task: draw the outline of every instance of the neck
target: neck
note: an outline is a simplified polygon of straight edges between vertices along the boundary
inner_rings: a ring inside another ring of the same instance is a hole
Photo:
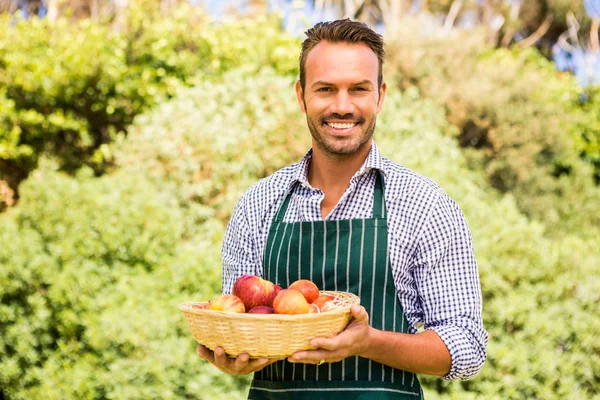
[[[337,203],[349,185],[351,179],[363,164],[367,157],[372,145],[371,142],[357,153],[352,155],[344,156],[328,154],[313,144],[313,151],[308,173],[308,180],[312,187],[320,189],[324,192],[325,196],[324,200],[321,205],[322,215],[325,218],[331,210]]]

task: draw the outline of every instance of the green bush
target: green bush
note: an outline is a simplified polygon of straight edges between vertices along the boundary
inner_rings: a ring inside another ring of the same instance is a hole
[[[389,80],[403,87],[417,86],[422,94],[446,109],[448,121],[459,129],[453,132],[470,157],[473,168],[485,170],[492,185],[503,192],[509,192],[515,196],[519,208],[529,216],[561,227],[560,232],[575,232],[591,230],[595,235],[600,226],[600,220],[592,208],[600,202],[600,190],[594,183],[592,165],[581,160],[580,153],[584,152],[582,144],[582,135],[592,138],[598,134],[597,117],[592,111],[581,108],[579,97],[581,93],[572,76],[559,72],[534,50],[491,50],[485,42],[485,36],[477,31],[459,32],[444,38],[431,37],[424,39],[408,31],[408,26],[405,35],[390,46]]]
[[[154,112],[141,116],[131,128],[129,137],[122,143],[118,143],[112,151],[116,156],[116,167],[126,170],[144,171],[159,182],[168,181],[174,183],[179,201],[193,210],[200,222],[205,218],[215,216],[223,221],[227,221],[239,197],[253,183],[301,157],[310,145],[310,137],[304,130],[305,123],[295,99],[294,79],[279,76],[269,67],[255,73],[251,65],[250,69],[242,68],[225,73],[220,82],[204,81],[194,88],[182,90],[178,98],[158,106]]]
[[[580,134],[576,139],[576,146],[584,159],[594,166],[594,176],[597,185],[600,185],[600,86],[587,89],[581,100],[581,106],[585,113],[585,118],[579,123],[578,130]]]
[[[428,398],[455,399],[482,398],[487,399],[527,399],[600,398],[597,382],[600,378],[600,360],[588,355],[600,352],[600,346],[595,338],[600,332],[600,315],[595,305],[600,299],[600,280],[595,272],[600,261],[596,250],[600,244],[596,235],[585,239],[570,234],[557,239],[548,233],[555,227],[530,221],[520,213],[514,198],[496,193],[487,186],[484,173],[469,169],[469,162],[449,135],[455,128],[444,125],[444,112],[431,101],[421,101],[412,89],[399,98],[388,96],[377,131],[378,143],[390,158],[434,179],[456,200],[464,211],[472,232],[482,282],[484,323],[490,334],[487,362],[479,376],[467,382],[447,382],[427,377],[423,379]]]
[[[0,28],[5,32],[0,39],[0,84],[1,102],[6,104],[0,117],[6,128],[0,131],[0,143],[9,149],[0,154],[5,165],[19,171],[19,177],[25,177],[36,166],[41,153],[58,158],[61,169],[71,172],[86,164],[93,166],[100,172],[105,160],[105,145],[111,141],[116,133],[125,129],[132,121],[135,115],[156,103],[158,99],[165,98],[176,84],[166,76],[160,78],[161,69],[154,70],[152,65],[134,65],[127,60],[127,42],[104,26],[85,21],[74,24],[63,19],[50,26],[46,20],[21,21],[14,26],[9,26],[10,20],[2,17]]]
[[[223,234],[222,224],[206,224],[205,236],[187,236],[184,214],[169,191],[167,182],[159,188],[142,176],[130,172],[94,179],[88,174],[77,179],[66,177],[54,171],[39,170],[23,184],[21,203],[0,218],[0,242],[12,245],[0,247],[0,353],[0,394],[12,399],[151,398],[198,398],[199,391],[208,399],[219,399],[222,388],[240,392],[245,391],[246,381],[221,375],[198,360],[193,340],[177,307],[180,302],[211,297],[220,290],[219,247],[214,245]]]
[[[126,25],[121,31],[112,31],[108,25],[85,20],[74,23],[65,18],[52,25],[46,20],[19,21],[14,27],[7,16],[0,16],[0,30],[6,33],[0,37],[0,180],[6,181],[16,192],[19,184],[36,166],[39,158],[43,154],[57,159],[62,170],[72,173],[84,165],[92,167],[96,174],[102,174],[113,159],[107,146],[121,132],[125,132],[136,115],[173,96],[179,86],[189,86],[201,81],[220,77],[226,70],[242,65],[256,69],[270,65],[284,75],[297,73],[296,58],[291,49],[298,47],[298,40],[282,33],[278,19],[264,18],[220,25],[214,24],[197,8],[182,6],[164,19],[154,8],[131,7]]]

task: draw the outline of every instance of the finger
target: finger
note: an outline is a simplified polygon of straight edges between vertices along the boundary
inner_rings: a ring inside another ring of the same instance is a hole
[[[213,364],[221,369],[226,368],[229,362],[229,358],[222,347],[216,347],[213,353],[214,353],[214,359]]]
[[[254,359],[250,359],[248,354],[242,354],[233,362],[232,373],[245,375],[254,372],[258,371],[264,368],[268,364],[277,361],[275,360],[270,360],[266,358]]]
[[[247,368],[247,373],[258,371],[262,369],[266,366],[276,361],[277,360],[270,360],[266,358],[259,358],[261,359],[251,360],[250,361]]]
[[[244,353],[238,356],[234,361],[233,366],[235,372],[237,373],[241,373],[248,367],[250,359],[248,354]]]
[[[300,363],[315,364],[319,363],[321,359],[327,359],[328,353],[323,351],[317,350],[310,351],[300,351],[295,353],[288,357],[288,361],[294,363]]]
[[[357,322],[367,322],[368,324],[368,314],[363,306],[353,304],[350,309],[353,317]]]
[[[310,340],[309,344],[313,347],[330,351],[336,349],[338,346],[338,340],[334,338],[315,338]]]
[[[197,348],[197,352],[200,357],[212,363],[214,360],[214,355],[212,351],[206,347],[202,345],[198,345]]]

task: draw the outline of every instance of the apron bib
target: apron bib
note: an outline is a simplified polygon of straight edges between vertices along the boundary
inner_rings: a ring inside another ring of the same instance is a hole
[[[371,326],[377,329],[407,333],[408,325],[402,306],[396,294],[387,247],[387,226],[383,182],[383,176],[379,172],[375,185],[373,207],[373,218],[329,221],[318,221],[287,223],[283,222],[291,197],[290,191],[274,217],[267,239],[263,260],[264,277],[286,288],[297,279],[310,279],[322,290],[347,291],[357,294],[369,314]],[[290,363],[285,360],[274,363],[255,373],[248,399],[297,399],[326,400],[359,399],[380,400],[423,399],[422,389],[415,374],[397,369],[360,357],[351,357],[339,362],[320,365]]]

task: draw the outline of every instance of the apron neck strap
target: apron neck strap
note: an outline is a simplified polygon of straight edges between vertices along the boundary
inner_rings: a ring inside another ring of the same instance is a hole
[[[382,171],[378,170],[377,175],[374,192],[373,207],[373,218],[377,218],[381,219],[386,217],[386,209],[384,191],[384,176]]]
[[[382,171],[377,171],[377,174],[374,191],[373,206],[373,218],[377,218],[381,219],[386,217],[386,209],[384,191],[384,177]],[[274,217],[273,222],[281,223],[288,209],[292,194],[298,182],[297,182],[291,186],[286,195],[283,202]]]
[[[283,202],[276,213],[273,219],[273,223],[281,223],[286,213],[291,199],[291,195],[299,182],[300,181],[297,181],[290,187],[286,194]]]

